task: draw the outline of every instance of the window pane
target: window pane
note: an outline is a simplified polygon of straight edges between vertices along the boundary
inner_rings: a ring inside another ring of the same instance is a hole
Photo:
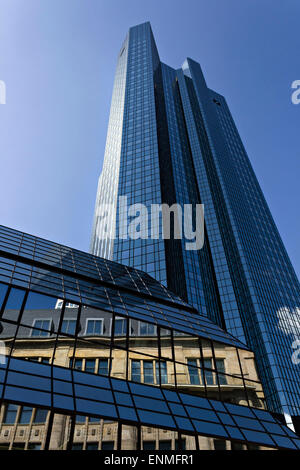
[[[89,450],[98,450],[98,443],[96,442],[92,443],[87,443],[86,445],[86,449]]]
[[[101,335],[103,334],[102,327],[103,323],[102,319],[98,319],[100,320],[88,320],[87,323],[87,327],[86,334],[89,335]]]
[[[114,441],[105,441],[103,442],[102,443],[102,450],[114,450]]]
[[[65,319],[67,320],[63,320],[61,328],[61,332],[64,333],[68,334],[75,335],[76,325],[76,320],[71,320]]]
[[[188,369],[190,380],[190,384],[195,385],[200,385],[200,381],[199,376],[197,365],[197,360],[195,359],[188,359]]]
[[[127,330],[127,320],[125,319],[115,319],[114,335],[117,336],[124,335],[125,337]]]
[[[224,359],[216,359],[216,363],[217,371],[219,372],[218,376],[220,385],[225,385],[227,384],[227,380],[226,375],[222,375],[225,374],[225,368]]]
[[[140,322],[140,335],[143,336],[152,336],[156,334],[156,326],[153,324],[148,323],[144,322]]]
[[[211,371],[205,370],[204,372],[205,376],[205,380],[207,385],[214,385],[213,374],[213,372]],[[204,367],[207,368],[212,368],[212,360],[210,359],[204,359]]]
[[[95,359],[86,359],[85,364],[85,371],[94,373],[95,371]]]
[[[26,424],[30,423],[32,412],[32,408],[30,407],[23,407],[20,415],[19,422],[21,424]]]
[[[153,361],[143,361],[144,371],[144,382],[149,384],[153,384],[154,382],[153,365]]]
[[[156,445],[155,441],[143,441],[143,450],[155,450]]]
[[[6,424],[13,424],[15,423],[18,407],[18,405],[10,404],[8,405],[7,405],[5,413],[4,422]]]
[[[101,375],[109,375],[108,366],[108,359],[99,359],[98,368],[98,373]]]
[[[141,382],[141,364],[140,360],[132,360],[132,367],[131,380],[137,382]]]
[[[167,365],[165,361],[160,361],[162,362],[156,362],[156,383],[158,384],[160,383],[159,378],[159,374],[161,379],[161,384],[167,384],[168,382],[167,369]],[[159,368],[160,365],[160,370]]]
[[[167,440],[163,441],[160,441],[159,444],[159,450],[171,450],[171,440]]]
[[[49,320],[35,320],[33,326],[32,332],[31,335],[35,337],[48,337],[51,329],[51,321]],[[38,329],[39,328],[47,331],[42,331]]]
[[[45,423],[47,418],[48,412],[48,410],[44,409],[38,409],[40,408],[36,409],[34,420],[34,423]]]

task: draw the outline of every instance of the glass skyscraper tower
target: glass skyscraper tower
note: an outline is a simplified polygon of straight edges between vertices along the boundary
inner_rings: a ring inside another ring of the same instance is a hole
[[[103,169],[99,181],[91,246],[92,253],[145,271],[198,309],[199,313],[208,317],[254,350],[269,409],[274,412],[285,414],[287,421],[299,426],[300,406],[300,369],[294,349],[296,339],[300,337],[300,312],[299,283],[251,165],[224,97],[207,87],[200,65],[192,59],[186,59],[181,68],[176,70],[160,62],[150,24],[144,23],[130,29],[120,50],[114,86]],[[196,251],[186,251],[184,240],[140,238],[135,240],[119,238],[118,229],[124,215],[119,205],[119,196],[128,196],[127,204],[205,204],[205,235],[203,249]],[[106,230],[110,235],[104,239],[103,225],[99,208],[101,204],[109,204]]]

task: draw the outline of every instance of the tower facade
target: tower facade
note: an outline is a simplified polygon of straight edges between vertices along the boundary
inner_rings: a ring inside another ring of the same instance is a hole
[[[115,81],[103,168],[99,181],[91,246],[92,253],[145,271],[195,307],[201,315],[205,315],[250,347],[255,352],[268,406],[272,411],[285,414],[287,422],[297,424],[300,413],[300,367],[295,358],[295,340],[300,337],[300,308],[299,283],[247,155],[224,97],[207,87],[200,65],[188,57],[178,71],[160,62],[150,24],[146,23],[130,29],[119,54]],[[120,202],[120,196],[127,196],[127,205],[176,204],[203,204],[205,213],[204,244],[200,250],[186,250],[185,240],[156,238],[147,233],[136,239],[124,237],[120,230],[127,214]],[[105,228],[103,224],[103,213],[98,209],[108,203]]]

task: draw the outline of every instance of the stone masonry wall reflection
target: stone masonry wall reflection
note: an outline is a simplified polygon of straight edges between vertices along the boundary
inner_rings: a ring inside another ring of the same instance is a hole
[[[115,317],[113,336],[114,346],[111,350],[112,317],[106,313],[90,308],[84,308],[84,319],[81,328],[83,337],[75,340],[67,335],[72,332],[73,322],[77,312],[76,308],[66,307],[63,326],[66,336],[53,337],[50,331],[32,327],[48,328],[46,319],[53,318],[60,310],[60,304],[57,300],[57,309],[51,310],[44,309],[24,311],[23,322],[32,326],[21,329],[14,345],[9,330],[10,326],[2,322],[3,330],[0,338],[5,341],[8,352],[12,347],[12,355],[19,358],[73,368],[91,373],[106,375],[126,380],[157,385],[171,389],[175,387],[187,392],[242,405],[249,405],[264,409],[264,398],[256,370],[253,353],[228,346],[180,333],[171,334],[170,330],[160,329],[159,336],[155,325],[130,319],[128,336],[125,319]],[[50,449],[68,449],[71,432],[72,438],[71,448],[80,450],[117,449],[117,438],[122,439],[121,449],[179,449],[177,448],[196,449],[195,436],[180,436],[174,431],[144,427],[138,428],[123,424],[119,431],[117,422],[103,420],[78,415],[72,429],[72,417],[56,414],[52,423],[48,420],[50,414],[45,410],[4,403],[1,408],[0,423],[0,448],[37,450],[43,449],[49,426],[51,427]],[[218,449],[247,448],[243,445],[224,440],[198,436],[200,449]],[[9,311],[10,318],[14,318],[14,311]]]

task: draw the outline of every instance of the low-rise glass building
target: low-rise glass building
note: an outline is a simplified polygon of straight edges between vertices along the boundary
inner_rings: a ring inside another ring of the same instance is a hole
[[[1,226],[0,231],[0,373],[0,449],[96,450],[209,449],[300,448],[300,440],[278,417],[267,410],[253,352],[245,345],[216,325],[144,272]]]

